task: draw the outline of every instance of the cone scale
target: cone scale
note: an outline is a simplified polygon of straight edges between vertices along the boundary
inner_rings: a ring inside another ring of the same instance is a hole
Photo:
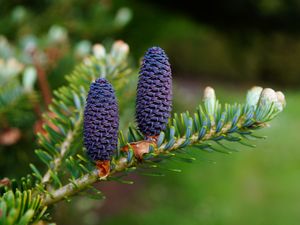
[[[118,140],[118,133],[119,123],[118,106],[114,91],[112,86],[105,78],[100,78],[91,84],[89,92],[87,97],[86,104],[84,112],[84,127],[83,131],[84,137],[84,144],[86,148],[87,154],[93,161],[110,161],[114,153],[117,148]]]
[[[161,131],[165,130],[172,108],[172,77],[170,64],[164,50],[159,47],[151,47],[146,53],[143,59],[139,74],[139,79],[137,88],[136,111],[136,119],[138,126],[138,128],[146,138],[158,136]]]

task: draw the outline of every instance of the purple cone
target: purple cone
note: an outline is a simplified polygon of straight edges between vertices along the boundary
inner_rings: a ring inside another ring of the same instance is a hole
[[[90,158],[95,161],[99,160],[103,161],[106,160],[110,160],[114,152],[117,148],[118,138],[119,116],[118,111],[118,106],[114,90],[111,84],[104,78],[100,78],[91,84],[89,92],[87,97],[86,104],[84,112],[84,128],[83,132],[84,136],[84,144],[87,150],[87,153]]]
[[[146,136],[156,136],[165,129],[172,109],[172,77],[171,70],[167,55],[165,54],[164,50],[159,47],[151,47],[146,53],[143,60],[142,65],[140,69],[138,85],[137,89],[136,110],[136,119],[138,126],[139,130]]]

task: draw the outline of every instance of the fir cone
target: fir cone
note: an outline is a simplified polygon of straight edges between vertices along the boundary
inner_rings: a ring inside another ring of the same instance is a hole
[[[117,148],[118,138],[118,134],[119,120],[117,100],[116,99],[114,90],[111,84],[104,78],[100,78],[91,84],[89,92],[87,98],[86,104],[84,112],[84,128],[83,132],[84,136],[84,144],[87,150],[87,153],[90,158],[95,161],[103,161],[110,160],[114,152]]]
[[[167,55],[165,54],[164,50],[159,47],[151,47],[146,53],[143,60],[142,65],[140,69],[139,78],[137,89],[136,110],[136,119],[139,129],[146,137],[159,135],[160,132],[164,130],[169,119],[172,108],[172,77],[171,70]]]

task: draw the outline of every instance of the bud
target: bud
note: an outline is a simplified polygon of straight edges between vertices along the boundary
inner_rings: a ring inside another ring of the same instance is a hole
[[[119,40],[114,43],[111,50],[111,56],[115,59],[116,63],[119,63],[126,58],[129,52],[129,48],[128,44],[127,44],[121,40]]]
[[[94,55],[97,59],[101,59],[105,58],[106,52],[105,47],[104,49],[103,45],[99,44],[95,44],[92,49]]]
[[[203,100],[207,109],[209,115],[213,115],[214,113],[216,101],[216,97],[214,89],[210,87],[206,87],[204,91],[204,93]]]
[[[83,58],[83,63],[87,66],[92,66],[93,64],[91,60],[91,58],[90,58],[86,56],[86,57]]]
[[[279,111],[282,111],[285,106],[286,106],[286,102],[284,94],[280,91],[278,91],[276,92],[277,98],[277,102],[275,106],[276,106]]]
[[[49,30],[48,35],[49,41],[52,43],[65,43],[68,39],[68,35],[67,30],[63,27],[57,25],[53,25]]]
[[[140,70],[139,75],[139,79],[137,88],[136,111],[136,119],[138,126],[139,130],[146,136],[155,136],[159,135],[161,131],[165,130],[172,108],[172,79],[171,68],[169,63],[168,58],[163,49],[156,47],[151,47],[146,53],[143,60]]]
[[[268,88],[264,88],[262,92],[259,100],[259,107],[269,107],[271,104],[276,103],[277,103],[277,96],[276,92],[272,89]]]
[[[27,67],[24,72],[23,77],[23,86],[25,91],[28,92],[32,91],[33,89],[34,84],[37,78],[37,72],[35,68],[31,66],[32,67]]]
[[[75,52],[76,56],[80,58],[84,58],[86,56],[90,54],[91,48],[91,43],[87,40],[83,40],[79,42],[75,47]]]
[[[130,21],[132,17],[132,13],[130,9],[126,7],[122,7],[124,8],[120,8],[117,13],[115,19],[115,24],[120,27],[121,27],[125,25]]]
[[[248,92],[246,98],[246,104],[250,106],[254,106],[256,108],[257,105],[259,101],[260,96],[263,90],[263,88],[261,87],[255,86],[251,88]]]
[[[24,69],[24,65],[16,59],[14,58],[9,58],[9,59],[5,61],[0,59],[0,75],[5,79],[11,78],[19,74]]]
[[[86,104],[84,112],[84,127],[83,131],[84,137],[84,144],[87,150],[87,153],[90,158],[95,161],[104,161],[111,160],[111,158],[117,148],[118,140],[118,136],[119,118],[117,101],[115,95],[112,85],[104,78],[100,78],[91,84],[89,92],[87,98]]]

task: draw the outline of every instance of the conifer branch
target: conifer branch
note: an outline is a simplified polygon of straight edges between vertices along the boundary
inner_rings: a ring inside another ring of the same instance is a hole
[[[139,90],[140,96],[137,101],[139,114],[138,122],[141,126],[139,128],[129,127],[125,135],[121,132],[114,133],[114,146],[111,139],[107,139],[104,146],[99,137],[98,127],[93,125],[98,123],[98,117],[106,123],[102,132],[112,139],[111,124],[107,124],[105,113],[109,107],[101,108],[101,103],[108,99],[99,97],[99,87],[105,88],[110,87],[103,79],[107,77],[119,94],[127,92],[130,79],[137,79],[136,74],[130,73],[127,64],[128,45],[118,40],[113,46],[109,54],[100,44],[94,47],[94,57],[89,57],[85,59],[83,64],[77,67],[73,73],[66,77],[70,85],[62,87],[54,93],[53,103],[48,107],[55,116],[46,118],[48,123],[44,125],[45,135],[39,135],[39,142],[41,149],[36,150],[36,154],[48,167],[44,174],[32,164],[30,164],[35,181],[30,174],[22,178],[17,185],[15,181],[11,182],[11,192],[6,185],[0,196],[0,212],[11,204],[14,194],[18,201],[29,199],[24,208],[28,211],[18,217],[28,221],[36,221],[43,216],[47,207],[62,200],[67,199],[87,189],[92,188],[94,183],[112,180],[122,181],[120,177],[135,170],[149,169],[151,175],[154,163],[170,157],[184,159],[179,155],[190,150],[185,147],[194,147],[204,151],[229,153],[235,150],[223,145],[225,141],[238,143],[253,147],[247,140],[259,137],[253,134],[256,130],[268,126],[268,122],[275,118],[285,107],[284,95],[269,88],[254,87],[248,92],[245,104],[220,105],[213,89],[209,87],[204,90],[203,104],[198,107],[194,113],[185,112],[180,114],[175,113],[170,119],[171,103],[171,77],[169,65],[165,53],[158,48],[153,48],[148,52],[141,76],[148,79],[142,81]],[[155,75],[160,66],[164,68],[159,77],[162,81],[155,81],[168,88],[158,89],[151,89],[154,78],[149,80],[147,76]],[[86,137],[93,137],[84,148],[82,143],[84,121],[91,122],[86,124],[86,131],[91,131]],[[143,95],[146,91],[149,96],[155,94],[156,100],[150,107]],[[106,163],[107,174],[100,173],[98,163],[103,159]],[[95,85],[92,94],[98,99],[96,108],[94,98],[87,98],[91,83]],[[90,105],[91,118],[84,117],[84,108]],[[149,69],[147,64],[151,61],[155,62],[155,67]],[[108,88],[105,98],[108,93],[111,98],[114,93]],[[152,109],[164,109],[155,111],[155,117],[151,117]],[[96,79],[105,86],[93,83]],[[109,101],[109,106],[116,105],[114,101]],[[114,121],[118,117],[112,117],[110,122]],[[223,149],[215,148],[216,143]],[[165,91],[165,95],[161,95],[161,90]],[[163,113],[164,119],[159,118]],[[160,169],[156,163],[154,167]],[[145,115],[147,121],[143,120]],[[100,75],[101,79],[97,79]],[[93,116],[97,116],[96,120]]]
[[[61,165],[62,161],[64,158],[70,147],[72,142],[73,142],[77,132],[81,129],[82,119],[82,115],[79,116],[80,119],[76,122],[74,126],[74,130],[69,130],[64,141],[61,144],[59,148],[60,150],[60,154],[58,154],[57,158],[54,159],[54,164],[52,170],[54,171],[58,171],[58,170]],[[51,178],[51,171],[49,168],[48,170],[45,174],[42,179],[42,183],[48,183]]]
[[[232,134],[247,135],[251,135],[254,130],[268,126],[268,122],[278,114],[284,106],[286,102],[274,100],[273,92],[268,89],[265,91],[260,90],[260,98],[253,101],[253,95],[257,95],[256,87],[248,92],[246,105],[242,106],[236,107],[236,111],[227,110],[231,108],[228,104],[223,113],[219,113],[221,108],[216,99],[214,93],[207,98],[207,93],[213,90],[208,88],[205,92],[204,98],[205,112],[199,107],[198,116],[204,118],[209,118],[211,119],[201,126],[196,129],[197,115],[193,122],[183,122],[180,124],[176,114],[169,124],[165,132],[170,132],[169,137],[162,140],[165,135],[162,131],[157,141],[146,145],[146,154],[142,155],[142,160],[137,157],[132,157],[135,153],[131,147],[135,145],[136,141],[142,141],[133,135],[127,139],[135,138],[134,142],[128,142],[129,150],[125,152],[121,152],[122,156],[113,158],[110,173],[108,177],[99,177],[97,168],[81,177],[58,189],[45,194],[43,198],[43,205],[47,206],[72,196],[99,181],[103,181],[108,179],[118,172],[123,172],[131,168],[135,168],[162,155],[173,156],[175,151],[185,147],[198,145],[203,150],[210,148],[216,150],[209,145],[205,145],[210,141],[218,142],[224,138],[231,141],[241,142],[242,138]],[[180,135],[180,129],[175,131],[174,126],[181,126],[185,131],[184,135]],[[180,118],[188,118],[187,113],[183,113]],[[210,127],[204,133],[202,132],[209,123]],[[224,122],[224,118],[228,119],[227,123],[219,124]],[[131,132],[139,132],[136,130],[131,130]],[[222,115],[218,117],[217,114]],[[245,144],[250,146],[250,144]]]
[[[85,189],[94,183],[99,179],[98,174],[98,172],[95,168],[95,170],[87,174],[73,182],[66,185],[50,193],[44,197],[42,204],[43,205],[45,206],[53,204],[69,197]]]

